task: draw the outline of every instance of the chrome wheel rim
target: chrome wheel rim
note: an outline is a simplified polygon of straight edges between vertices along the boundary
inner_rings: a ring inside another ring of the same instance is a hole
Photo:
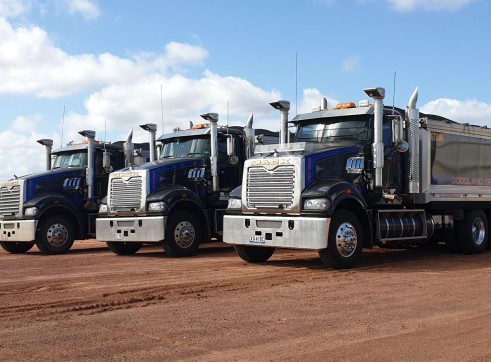
[[[349,223],[345,222],[340,225],[336,232],[336,246],[337,250],[342,257],[349,257],[353,255],[356,249],[358,241],[356,231],[353,225]]]
[[[182,221],[177,224],[174,233],[175,241],[177,245],[181,248],[189,248],[193,243],[195,239],[195,229],[192,223],[188,221]]]
[[[480,245],[484,242],[485,236],[485,225],[483,220],[480,216],[474,220],[474,221],[472,225],[472,236],[473,240],[476,245]]]
[[[48,244],[52,246],[53,247],[59,247],[63,245],[67,242],[68,238],[68,229],[63,224],[59,223],[55,223],[50,226],[47,231],[47,236],[46,234]]]

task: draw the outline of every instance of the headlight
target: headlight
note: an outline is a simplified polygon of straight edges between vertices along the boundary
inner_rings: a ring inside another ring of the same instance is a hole
[[[228,201],[228,209],[240,210],[242,206],[241,203],[241,199],[231,198]]]
[[[322,211],[326,210],[330,207],[330,203],[329,199],[323,198],[320,198],[316,199],[311,199],[305,200],[304,205],[304,210],[315,210]]]
[[[164,202],[153,202],[148,205],[148,211],[151,212],[161,212],[165,210],[167,206],[168,205]]]
[[[40,210],[36,207],[25,208],[25,216],[30,217],[36,216]]]
[[[101,204],[99,208],[99,214],[107,214],[108,210],[107,204]]]

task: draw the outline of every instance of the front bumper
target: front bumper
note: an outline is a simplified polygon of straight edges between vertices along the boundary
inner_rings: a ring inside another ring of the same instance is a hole
[[[11,220],[7,221],[3,220],[0,223],[0,241],[5,242],[33,242],[35,239],[36,231],[38,220]]]
[[[165,225],[167,217],[161,216],[155,217],[130,217],[108,218],[100,218],[96,219],[96,239],[100,241],[109,242],[160,242],[164,240],[165,234]]]
[[[224,220],[224,242],[232,244],[299,249],[314,250],[319,250],[327,248],[330,218],[304,217],[263,216],[235,215],[225,215]]]

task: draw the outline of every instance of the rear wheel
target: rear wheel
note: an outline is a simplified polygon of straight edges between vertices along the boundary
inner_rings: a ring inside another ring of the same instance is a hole
[[[328,248],[319,251],[320,258],[326,266],[331,266],[337,269],[352,268],[359,260],[361,256],[363,244],[363,233],[361,224],[356,215],[349,211],[340,209],[335,213],[331,220],[328,238]]]
[[[138,243],[118,242],[106,242],[107,245],[110,250],[116,254],[121,255],[132,255],[136,253],[142,247],[142,243]]]
[[[275,248],[269,247],[262,247],[242,245],[233,245],[237,253],[244,261],[257,263],[260,262],[264,262],[268,260],[275,252]]]
[[[73,244],[74,240],[74,227],[70,220],[63,216],[59,215],[54,215],[47,217],[40,222],[40,226],[36,238],[36,244],[43,253],[50,254],[59,254],[67,252]]]
[[[486,249],[488,241],[488,222],[485,213],[481,210],[474,210],[465,214],[464,219],[458,223],[458,238],[460,247],[465,254],[473,254],[482,252]]]
[[[165,238],[162,244],[165,251],[169,256],[176,257],[182,257],[189,256],[195,253],[199,246],[199,245],[203,238],[203,234],[201,226],[196,216],[190,212],[186,211],[177,211],[169,217],[165,234]]]
[[[1,242],[0,245],[3,249],[10,253],[18,254],[27,252],[28,251],[34,246],[34,242]]]

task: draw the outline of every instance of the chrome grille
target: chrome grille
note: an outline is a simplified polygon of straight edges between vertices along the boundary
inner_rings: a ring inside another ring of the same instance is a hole
[[[5,187],[0,187],[0,215],[14,215],[18,213],[20,208],[20,204],[21,198],[20,196],[21,192],[20,193],[21,187],[18,185],[11,188]]]
[[[274,170],[270,171],[263,167],[249,167],[247,177],[247,207],[250,209],[291,209],[294,201],[295,175],[295,168],[292,164],[287,166],[277,166]]]
[[[141,207],[143,182],[141,177],[133,177],[126,181],[120,178],[115,178],[111,179],[110,190],[110,205],[111,211],[117,212],[124,211],[139,211]]]

